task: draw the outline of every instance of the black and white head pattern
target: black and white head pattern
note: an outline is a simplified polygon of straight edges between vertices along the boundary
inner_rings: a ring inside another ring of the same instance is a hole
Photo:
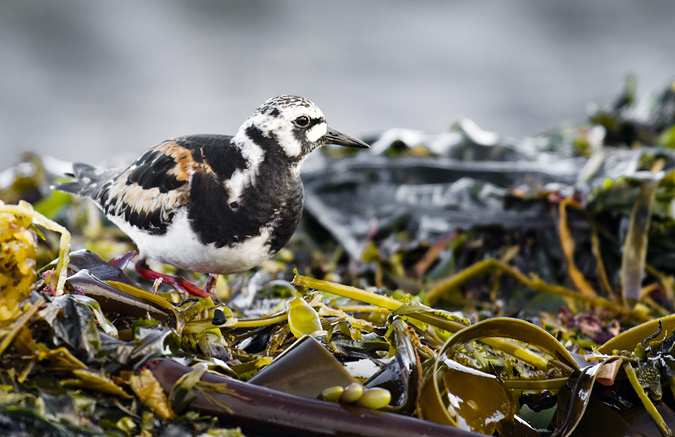
[[[306,156],[317,148],[323,145],[322,139],[328,131],[328,126],[322,111],[312,102],[302,97],[282,95],[270,99],[263,103],[249,118],[241,127],[235,138],[235,142],[253,142],[264,147],[266,153],[274,154],[282,152],[284,157],[291,161],[303,161]]]

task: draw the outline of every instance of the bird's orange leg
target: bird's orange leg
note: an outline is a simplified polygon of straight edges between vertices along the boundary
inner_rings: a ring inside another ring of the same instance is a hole
[[[151,280],[162,279],[162,282],[174,287],[176,290],[185,292],[200,297],[207,297],[211,296],[210,290],[216,282],[211,280],[211,274],[207,281],[207,285],[204,290],[182,278],[172,276],[160,273],[150,269],[145,259],[141,257],[135,264],[135,270],[143,277]],[[213,282],[213,284],[209,284],[209,282]]]
[[[203,290],[211,295],[215,294],[215,287],[218,276],[217,274],[209,274],[209,275],[206,282]]]

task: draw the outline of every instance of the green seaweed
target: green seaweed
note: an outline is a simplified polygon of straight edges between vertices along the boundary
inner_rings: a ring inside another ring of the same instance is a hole
[[[16,177],[0,190],[0,291],[0,432],[54,435],[319,435],[324,434],[425,435],[669,435],[675,427],[675,249],[675,153],[675,89],[671,84],[648,105],[641,103],[632,77],[614,104],[596,110],[585,123],[562,127],[537,138],[518,140],[483,135],[468,120],[454,125],[452,137],[379,135],[371,152],[322,154],[305,174],[306,218],[292,240],[276,257],[251,271],[219,278],[214,296],[191,299],[162,284],[148,282],[113,258],[129,259],[133,244],[86,202],[43,189],[55,177],[36,155],[25,157],[32,172],[8,172]],[[166,272],[200,284],[206,277],[164,266]]]

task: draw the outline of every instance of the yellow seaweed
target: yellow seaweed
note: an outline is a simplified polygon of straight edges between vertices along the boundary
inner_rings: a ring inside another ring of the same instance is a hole
[[[32,216],[25,212],[8,210],[6,205],[0,204],[0,321],[14,320],[18,316],[20,309],[20,304],[29,294],[36,280],[36,255],[37,237],[34,231],[30,229],[32,222]],[[23,204],[19,206],[28,210],[31,205]]]
[[[36,256],[37,236],[30,226],[34,224],[61,234],[58,263],[55,269],[55,277],[57,285],[54,292],[59,296],[63,293],[69,259],[68,255],[70,242],[70,234],[65,228],[42,215],[33,209],[32,205],[24,201],[20,201],[18,205],[7,205],[0,201],[0,297],[0,322],[16,318],[20,310],[19,305],[28,295],[36,280]]]

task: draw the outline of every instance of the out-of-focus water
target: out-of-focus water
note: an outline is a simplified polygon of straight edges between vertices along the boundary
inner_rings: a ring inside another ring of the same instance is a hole
[[[333,126],[356,136],[396,126],[441,133],[462,115],[471,118],[484,128],[516,137],[534,134],[568,120],[583,120],[588,102],[603,104],[613,100],[628,73],[637,75],[640,93],[661,88],[675,76],[675,1],[640,2],[627,0],[543,2],[515,1],[362,1],[320,2],[313,0],[277,1],[168,1],[164,0],[99,2],[81,0],[0,2],[0,170],[13,164],[24,150],[46,153],[62,159],[98,163],[127,152],[135,154],[167,138],[191,133],[234,133],[241,122],[265,99],[283,93],[301,94],[317,102]]]

